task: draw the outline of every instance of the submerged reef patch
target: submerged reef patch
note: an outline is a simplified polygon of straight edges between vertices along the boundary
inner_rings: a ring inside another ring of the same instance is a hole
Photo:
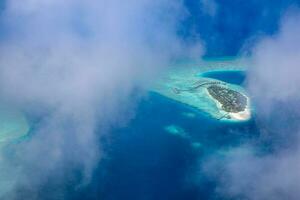
[[[1,105],[0,108],[0,146],[1,146],[8,143],[16,141],[22,138],[28,134],[29,130],[29,125],[23,113],[7,106],[5,105]]]

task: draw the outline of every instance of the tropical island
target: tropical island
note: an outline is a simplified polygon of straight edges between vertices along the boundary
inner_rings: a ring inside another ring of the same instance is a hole
[[[216,71],[220,74],[228,72],[232,73],[237,72],[245,71],[245,67],[240,64],[238,60],[234,59],[219,59],[198,63],[180,63],[179,65],[172,68],[154,85],[152,91],[176,101],[190,106],[208,114],[210,116],[218,120],[235,121],[244,121],[250,119],[251,115],[250,103],[250,99],[248,98],[244,89],[241,85],[231,83],[221,79],[217,79],[216,77],[209,77],[203,74],[211,73]]]
[[[247,98],[242,94],[236,91],[223,87],[216,85],[211,85],[213,86],[209,86],[207,89],[210,95],[220,103],[223,110],[227,112],[231,112],[235,113],[240,112],[245,110],[247,105]]]
[[[247,108],[247,97],[239,92],[228,88],[217,85],[212,85],[207,88],[209,95],[217,101],[220,105],[221,109],[222,109],[229,114],[225,115],[224,116],[224,117],[229,118],[234,118],[243,119],[243,115],[245,116],[244,117],[248,118],[246,110]],[[241,115],[243,112],[244,114],[242,115]]]

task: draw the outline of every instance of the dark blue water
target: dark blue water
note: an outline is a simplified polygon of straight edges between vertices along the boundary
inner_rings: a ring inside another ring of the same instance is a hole
[[[229,83],[233,84],[242,85],[244,82],[246,78],[246,73],[245,71],[233,70],[231,71],[215,71],[207,72],[200,75],[203,77],[212,78],[216,79]]]
[[[91,183],[88,187],[76,192],[70,199],[97,199],[114,200],[125,199],[136,200],[195,199],[217,199],[214,192],[216,184],[213,180],[208,179],[205,175],[198,174],[202,162],[204,162],[206,157],[212,155],[218,155],[218,152],[246,141],[250,141],[257,137],[255,123],[251,121],[244,123],[222,123],[209,117],[205,114],[154,93],[150,93],[148,99],[143,101],[139,106],[137,116],[126,127],[115,130],[113,134],[108,138],[105,146],[105,150],[107,157],[102,160],[94,175]],[[164,127],[172,124],[178,126],[185,130],[190,138],[183,138],[179,136],[171,134],[165,131]],[[182,113],[195,113],[193,118],[188,117]],[[201,143],[201,147],[197,148],[193,147],[194,142]]]
[[[199,36],[204,41],[206,50],[205,54],[209,56],[237,55],[241,50],[242,47],[245,51],[245,44],[250,45],[255,43],[254,41],[265,35],[271,35],[276,33],[279,27],[279,22],[282,15],[287,9],[299,6],[300,0],[249,0],[246,2],[243,0],[221,0],[207,1],[183,0],[186,6],[189,14],[182,26],[180,33],[185,37],[191,40],[199,38]],[[217,11],[215,14],[211,15],[206,12],[203,2],[215,2]]]
[[[254,120],[241,123],[235,123],[221,122],[212,118],[206,114],[183,104],[174,101],[155,93],[150,93],[148,98],[142,101],[137,109],[137,115],[126,127],[115,130],[112,135],[108,139],[104,149],[108,156],[103,160],[96,171],[91,184],[86,188],[82,190],[78,197],[78,190],[75,195],[70,199],[100,199],[117,200],[121,199],[140,200],[160,200],[170,199],[174,200],[191,199],[224,199],[216,195],[215,191],[217,182],[207,177],[205,173],[200,173],[202,162],[205,162],[207,157],[215,156],[222,160],[222,151],[239,145],[246,142],[248,143],[257,139],[258,133]],[[242,84],[245,79],[245,72],[241,71],[215,71],[217,72],[205,73],[203,76],[217,79],[235,84]],[[171,125],[176,126],[185,131],[187,136],[183,137],[171,134],[164,129]],[[200,144],[200,147],[193,147],[195,143]]]

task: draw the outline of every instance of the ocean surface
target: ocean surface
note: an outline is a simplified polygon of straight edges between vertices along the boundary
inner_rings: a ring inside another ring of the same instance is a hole
[[[241,85],[244,83],[246,76],[246,75],[245,71],[233,70],[227,70],[225,71],[222,70],[218,71],[213,71],[202,73],[201,76],[204,77],[217,79],[228,83],[234,84]]]
[[[221,122],[212,118],[206,114],[195,109],[167,98],[155,93],[149,93],[147,98],[142,101],[137,108],[137,113],[133,120],[125,127],[117,129],[107,138],[104,149],[106,155],[99,165],[93,176],[92,182],[86,187],[79,190],[70,192],[70,199],[92,199],[115,200],[125,199],[136,200],[163,200],[170,199],[174,200],[215,199],[225,199],[218,196],[215,192],[217,182],[201,172],[201,167],[211,155],[221,160],[225,151],[242,143],[255,139],[258,135],[255,120],[239,123]],[[245,78],[243,73],[238,73],[230,74],[218,72],[219,73],[210,75],[220,79],[231,81],[236,78],[241,83],[241,77]]]

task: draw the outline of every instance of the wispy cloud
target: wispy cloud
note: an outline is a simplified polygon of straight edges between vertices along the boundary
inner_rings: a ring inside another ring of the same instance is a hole
[[[16,145],[11,155],[2,152],[1,163],[0,197],[19,198],[19,191],[30,191],[30,199],[39,198],[37,189],[52,176],[58,180],[64,178],[66,170],[80,169],[86,181],[102,155],[99,145],[99,137],[107,133],[110,127],[127,119],[128,113],[136,98],[154,75],[173,58],[179,55],[188,54],[190,47],[180,40],[177,34],[178,23],[186,16],[186,11],[180,1],[160,0],[132,0],[126,1],[106,0],[42,0],[8,0],[1,14],[0,63],[0,94],[2,98],[9,101],[14,106],[29,112],[35,112],[46,108],[49,112],[34,130],[30,140]]]
[[[299,199],[300,195],[299,186],[300,174],[298,170],[300,166],[299,135],[300,131],[299,127],[300,115],[299,109],[300,57],[300,27],[298,26],[300,18],[299,10],[290,10],[284,15],[279,32],[273,36],[262,38],[255,46],[252,50],[252,55],[249,62],[248,87],[252,100],[256,104],[257,123],[261,136],[255,144],[243,144],[239,147],[233,148],[227,153],[224,160],[220,161],[215,159],[208,164],[205,168],[219,180],[219,186],[216,191],[230,198],[255,199]],[[262,145],[272,145],[270,152],[264,152],[261,150],[267,147]],[[221,173],[215,173],[217,169],[223,169]]]

